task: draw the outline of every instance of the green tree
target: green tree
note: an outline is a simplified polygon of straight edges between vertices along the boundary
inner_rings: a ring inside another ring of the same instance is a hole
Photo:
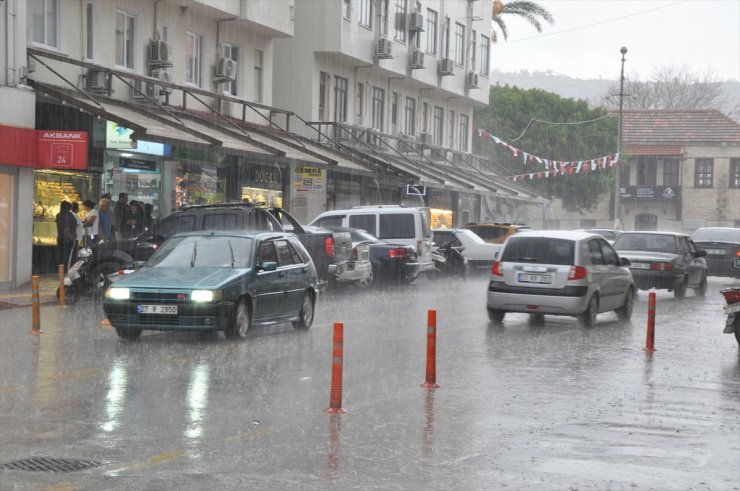
[[[526,152],[549,160],[568,161],[586,160],[612,154],[616,151],[618,121],[601,108],[590,109],[586,101],[562,98],[556,94],[537,89],[525,90],[514,86],[491,86],[488,106],[475,109],[475,126],[487,131],[513,146]],[[546,196],[561,199],[566,209],[574,211],[589,211],[613,189],[615,170],[600,169],[594,172],[537,179],[525,181]],[[515,158],[510,150],[486,138],[474,138],[474,152],[489,157],[496,163],[506,168],[513,175],[544,171],[544,166],[535,162],[525,165],[521,154]],[[586,121],[593,121],[588,123],[572,124]]]
[[[554,20],[549,11],[535,2],[524,0],[517,0],[505,3],[500,0],[495,0],[492,7],[493,11],[492,21],[493,19],[494,29],[492,33],[492,39],[494,43],[498,39],[496,28],[499,29],[505,41],[508,37],[508,30],[504,18],[519,17],[527,21],[536,29],[538,33],[542,33],[542,26],[541,19],[550,24],[554,24]]]

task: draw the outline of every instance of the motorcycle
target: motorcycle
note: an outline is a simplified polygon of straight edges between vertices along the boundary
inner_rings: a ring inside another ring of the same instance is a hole
[[[724,296],[726,303],[724,307],[724,311],[727,316],[724,332],[728,334],[734,333],[736,339],[739,345],[740,343],[740,287],[734,287],[721,290],[719,291]],[[733,268],[740,269],[740,259],[736,259],[733,263]]]
[[[92,293],[94,298],[100,298],[100,294],[104,291],[106,277],[91,278],[94,261],[94,254],[90,246],[80,248],[77,254],[77,259],[74,264],[70,267],[64,277],[64,286],[65,302],[71,304],[76,303],[81,296]],[[58,286],[56,294],[58,300],[60,296],[60,288]]]
[[[463,256],[462,252],[464,249],[457,240],[452,240],[443,244],[431,252],[435,268],[435,274],[444,276],[451,275],[458,275],[465,279],[469,268],[468,260]]]

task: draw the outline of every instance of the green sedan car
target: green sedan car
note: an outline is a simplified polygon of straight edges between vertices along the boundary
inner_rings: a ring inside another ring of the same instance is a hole
[[[269,232],[208,232],[180,233],[166,241],[140,270],[116,282],[106,291],[103,308],[111,324],[122,339],[133,340],[138,338],[143,330],[176,331],[224,331],[226,338],[243,339],[252,324],[290,322],[298,329],[308,329],[313,321],[315,303],[318,297],[318,281],[316,271],[308,253],[293,234]]]

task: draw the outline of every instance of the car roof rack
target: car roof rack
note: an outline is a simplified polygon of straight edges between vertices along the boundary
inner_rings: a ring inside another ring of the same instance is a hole
[[[201,204],[185,205],[178,208],[178,211],[198,209],[215,208],[252,208],[260,206],[265,206],[265,202],[250,202],[236,201],[234,202],[221,203]]]

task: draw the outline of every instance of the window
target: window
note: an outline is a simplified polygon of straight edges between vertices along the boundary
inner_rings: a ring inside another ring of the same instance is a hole
[[[277,250],[278,260],[279,266],[289,266],[294,264],[294,260],[292,252],[290,248],[287,240],[276,240],[275,245]]]
[[[388,32],[388,26],[389,4],[389,0],[381,0],[380,5],[380,13],[379,11],[380,19],[380,31],[383,36],[387,36]]]
[[[422,133],[426,133],[428,132],[429,124],[428,126],[429,120],[429,106],[427,102],[423,102],[422,107],[422,130],[421,128]]]
[[[254,55],[254,98],[255,102],[262,103],[263,101],[263,50],[255,50]]]
[[[343,12],[344,18],[350,20],[351,18],[351,8],[352,0],[343,0]]]
[[[653,214],[646,213],[642,213],[635,216],[635,223],[634,230],[639,231],[657,231],[657,216]]]
[[[433,137],[433,142],[435,145],[442,146],[443,142],[443,128],[444,120],[443,115],[444,111],[442,107],[436,106],[434,108],[432,133]]]
[[[200,87],[202,83],[202,55],[203,51],[202,40],[202,36],[190,32],[186,32],[186,56],[185,69],[186,73],[185,78],[186,82]]]
[[[677,159],[665,159],[663,165],[663,186],[679,186],[679,163]]]
[[[350,215],[349,220],[349,226],[355,228],[359,228],[365,230],[374,235],[376,232],[376,215],[372,214],[368,214],[366,215]]]
[[[404,133],[410,136],[415,134],[416,103],[416,99],[410,97],[406,97],[405,101],[404,116]]]
[[[620,187],[626,187],[630,185],[630,180],[631,166],[625,165],[627,166],[621,166],[621,169],[619,169],[619,177]]]
[[[395,0],[394,24],[395,28],[394,37],[397,41],[406,42],[406,0]]]
[[[116,65],[132,69],[134,68],[134,53],[135,17],[123,12],[117,11],[116,14]]]
[[[32,20],[32,34],[34,42],[57,48],[58,46],[58,14],[59,4],[58,0],[29,0],[28,5],[29,14]]]
[[[713,185],[713,159],[701,158],[703,159],[695,159],[695,188],[711,188]]]
[[[438,15],[436,11],[427,8],[426,29],[426,51],[431,54],[437,54],[437,19]]]
[[[488,76],[489,73],[490,49],[490,40],[486,35],[481,35],[480,52],[480,74]]]
[[[366,27],[372,28],[372,22],[373,10],[372,8],[373,4],[373,0],[360,0],[359,7],[359,24]]]
[[[450,18],[445,18],[443,29],[442,38],[442,42],[441,53],[443,58],[450,58]]]
[[[591,264],[596,265],[601,265],[605,264],[604,258],[598,240],[593,239],[588,242],[589,252]]]
[[[372,98],[372,128],[383,131],[384,127],[383,123],[384,121],[384,89],[373,87]]]
[[[94,13],[93,2],[90,0],[88,0],[86,6],[86,59],[93,59],[94,55],[93,44],[94,46]]]
[[[450,111],[449,126],[448,136],[449,140],[449,148],[454,148],[454,139],[456,132],[456,115],[454,111]]]
[[[637,186],[652,186],[656,185],[657,177],[657,165],[654,157],[647,157],[643,158],[640,158],[637,163]]]
[[[477,66],[477,51],[476,46],[477,32],[473,29],[470,36],[471,52],[470,66],[471,70],[475,70]]]
[[[468,126],[468,115],[460,114],[459,128],[458,145],[459,150],[463,151],[467,151],[468,147],[468,135],[469,131]]]
[[[347,120],[348,85],[348,79],[346,78],[337,76],[335,79],[335,97],[334,118],[336,122],[346,122]]]
[[[356,90],[356,116],[359,124],[361,124],[364,117],[364,85],[361,83],[357,83]]]
[[[391,122],[392,126],[396,127],[398,120],[398,109],[399,95],[396,91],[392,93],[391,110]]]
[[[619,260],[618,256],[616,252],[613,248],[607,241],[600,239],[599,242],[603,256],[605,264],[610,265],[619,266]]]
[[[729,183],[729,188],[740,188],[740,158],[734,158],[730,160]]]
[[[459,23],[455,23],[454,42],[454,51],[453,55],[455,64],[462,66],[464,62],[464,43],[465,27]]]
[[[236,74],[234,74],[235,80],[223,83],[223,93],[234,96],[238,96],[238,86],[239,82],[238,69]],[[223,47],[223,56],[236,62],[236,66],[238,67],[238,47],[232,45],[226,42]]]
[[[410,213],[396,214],[391,213],[389,214],[380,214],[379,231],[378,239],[409,239],[415,237],[415,224],[414,215]]]
[[[327,93],[330,77],[328,73],[322,71],[319,75],[318,113],[318,119],[325,122],[327,113],[326,107],[327,101]]]

